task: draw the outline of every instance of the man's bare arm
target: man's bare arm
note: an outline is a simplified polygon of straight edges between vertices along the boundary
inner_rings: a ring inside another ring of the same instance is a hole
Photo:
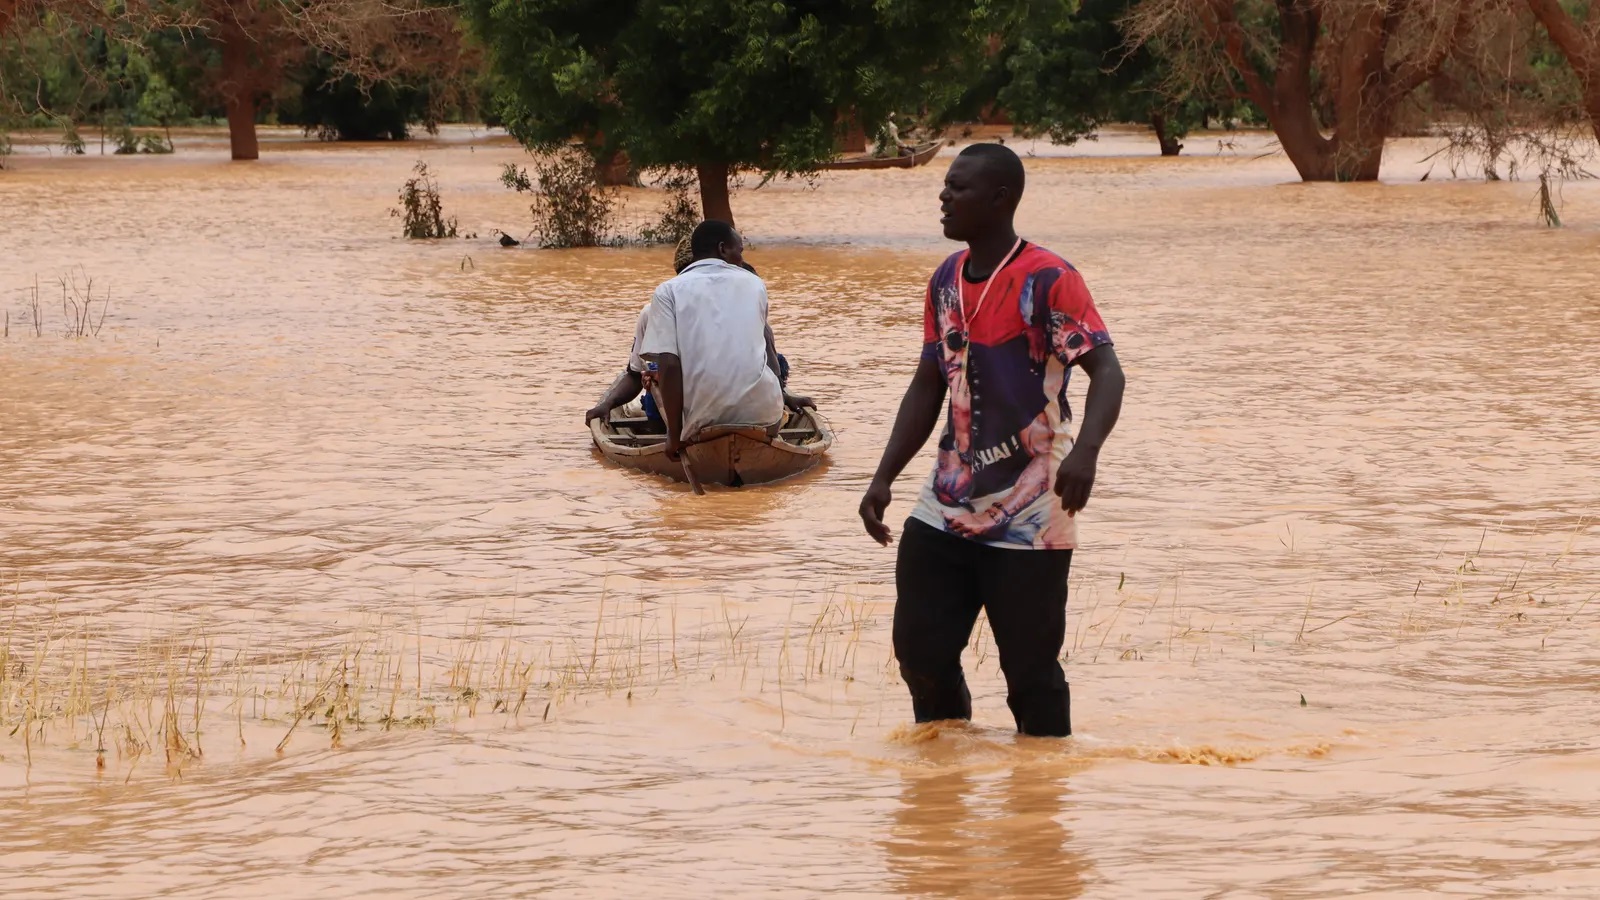
[[[882,545],[891,541],[891,532],[881,519],[892,497],[892,484],[926,442],[936,425],[947,387],[940,364],[937,360],[922,358],[899,408],[895,422],[875,475],[860,505],[859,511],[867,532]]]
[[[678,450],[681,445],[683,410],[683,381],[681,361],[677,354],[662,353],[655,356],[659,369],[662,411],[667,428],[666,455],[675,462],[678,458]]]
[[[1062,498],[1062,508],[1073,514],[1086,506],[1094,483],[1099,452],[1119,418],[1125,386],[1125,377],[1113,345],[1106,344],[1088,351],[1076,360],[1076,364],[1089,376],[1090,382],[1086,397],[1083,423],[1072,449],[1059,468],[1055,484],[1055,493]]]
[[[586,424],[593,419],[605,417],[611,410],[623,405],[639,395],[642,390],[642,375],[626,368],[618,377],[607,392],[596,405],[586,412],[585,419]]]

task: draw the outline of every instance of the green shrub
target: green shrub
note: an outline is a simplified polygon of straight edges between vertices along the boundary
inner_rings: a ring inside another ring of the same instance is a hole
[[[442,215],[442,205],[437,184],[429,172],[426,163],[419,161],[414,168],[415,176],[405,182],[399,193],[400,207],[391,210],[391,216],[403,219],[403,235],[409,239],[431,239],[454,238],[458,235],[457,222],[453,217],[447,220]]]
[[[511,163],[506,165],[501,178],[502,184],[520,193],[532,194],[533,235],[541,248],[589,247],[624,243],[613,234],[620,194],[601,185],[592,155],[580,147],[568,147],[532,163],[534,177]]]

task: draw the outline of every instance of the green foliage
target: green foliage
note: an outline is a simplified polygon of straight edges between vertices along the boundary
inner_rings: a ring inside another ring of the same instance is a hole
[[[147,154],[162,155],[174,153],[173,145],[161,135],[153,133],[139,134],[129,127],[125,126],[116,133],[113,139],[115,144],[114,155],[124,155]]]
[[[593,157],[583,149],[568,146],[533,162],[534,177],[530,178],[528,172],[508,163],[502,173],[501,181],[507,188],[534,196],[531,208],[534,223],[533,234],[539,246],[546,249],[614,245],[623,241],[615,235],[615,222],[619,201],[618,191],[601,185]]]
[[[189,107],[160,73],[151,73],[137,99],[134,108],[139,118],[146,122],[166,126],[187,118],[191,115]]]
[[[787,175],[809,172],[834,155],[840,116],[854,109],[862,122],[880,122],[892,110],[943,110],[960,98],[965,71],[975,70],[986,54],[988,37],[1006,29],[1027,10],[1042,6],[1066,10],[1067,0],[1033,0],[1002,4],[949,0],[626,0],[567,0],[557,3],[513,3],[500,0],[465,0],[469,20],[487,48],[502,89],[498,97],[507,128],[530,149],[553,150],[575,137],[593,145],[601,157],[620,149],[640,168],[710,164],[755,168]]]
[[[178,40],[160,34],[108,33],[104,28],[84,26],[50,18],[37,27],[14,32],[12,39],[0,43],[0,99],[8,96],[25,111],[33,127],[55,126],[63,121],[113,123],[123,126],[150,125],[170,126],[194,116],[186,91],[175,84],[162,56],[163,41]],[[75,152],[70,137],[77,129],[69,127],[68,152]]]
[[[432,107],[432,95],[429,85],[418,86],[386,81],[364,86],[350,74],[336,75],[331,58],[322,54],[296,78],[300,83],[298,102],[285,105],[280,119],[287,124],[300,125],[308,134],[314,132],[323,140],[367,141],[408,139],[411,125],[420,123],[431,134],[438,131],[438,122]]]
[[[92,27],[52,14],[16,23],[0,44],[0,117],[33,127],[54,127],[64,120],[118,128],[165,127],[199,121],[214,122],[226,115],[225,91],[219,80],[221,52],[209,28],[152,28],[142,15],[108,16]],[[331,138],[356,139],[403,138],[417,122],[433,132],[442,116],[454,121],[476,113],[478,98],[454,91],[458,77],[487,91],[487,80],[476,71],[476,56],[430,58],[426,75],[404,82],[379,78],[362,88],[352,77],[335,77],[336,60],[324,54],[308,58],[305,46],[277,46],[263,37],[263,100],[257,120],[291,122]],[[153,4],[173,13],[211,15],[192,0]],[[275,2],[260,7],[293,7]],[[123,5],[114,0],[108,11]]]
[[[140,147],[140,140],[130,127],[124,126],[114,137],[115,148],[114,155],[129,155],[138,154]]]
[[[419,161],[413,169],[415,176],[405,182],[399,193],[400,207],[390,211],[392,217],[403,219],[403,236],[409,239],[431,239],[454,238],[458,233],[456,219],[443,217],[438,185],[431,175],[425,162]]]
[[[1168,65],[1148,43],[1134,48],[1119,26],[1137,4],[1137,0],[1084,0],[1075,13],[1020,34],[1002,54],[994,68],[1004,70],[989,76],[997,100],[1024,134],[1047,134],[1057,143],[1070,144],[1092,134],[1107,122],[1134,122],[1150,125],[1157,133],[1165,153],[1177,153],[1180,137],[1213,117],[1225,123],[1238,115],[1234,102],[1202,85],[1177,86]]]

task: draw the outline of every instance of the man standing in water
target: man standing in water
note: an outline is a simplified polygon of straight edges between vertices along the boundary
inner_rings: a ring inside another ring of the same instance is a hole
[[[940,197],[944,235],[969,246],[945,260],[927,285],[923,352],[874,478],[859,507],[868,534],[886,546],[893,536],[883,521],[894,481],[929,438],[948,393],[948,416],[935,467],[907,521],[898,552],[893,644],[918,722],[971,718],[971,699],[959,659],[981,610],[986,611],[997,646],[1018,731],[1028,735],[1070,736],[1070,692],[1060,665],[1070,562],[1077,541],[1075,516],[1089,501],[1100,450],[1119,416],[1125,379],[1108,333],[1079,272],[1059,257],[1016,236],[1013,221],[1026,179],[1020,158],[998,143],[967,146],[950,166]],[[1065,388],[1074,364],[1090,377],[1082,426],[1075,440]]]

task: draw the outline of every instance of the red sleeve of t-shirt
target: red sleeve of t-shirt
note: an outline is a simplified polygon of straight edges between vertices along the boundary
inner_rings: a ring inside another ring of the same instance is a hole
[[[1069,266],[1056,281],[1050,293],[1050,338],[1052,349],[1063,363],[1069,365],[1093,348],[1112,343],[1109,333],[1080,274]]]

